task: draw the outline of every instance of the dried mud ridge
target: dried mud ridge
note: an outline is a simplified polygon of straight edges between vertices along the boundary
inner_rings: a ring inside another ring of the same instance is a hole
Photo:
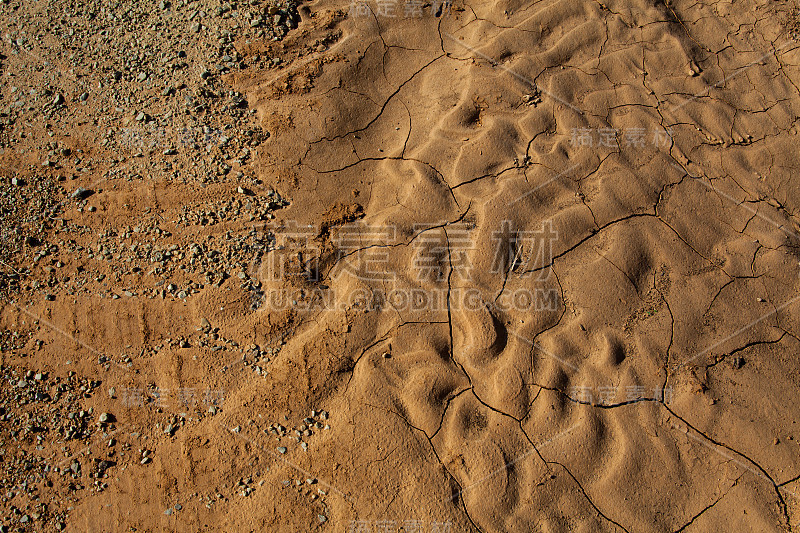
[[[242,61],[228,73],[201,76],[207,128],[231,140],[209,149],[205,168],[192,162],[207,140],[142,156],[165,173],[138,174],[90,197],[62,203],[60,221],[10,255],[4,327],[22,331],[4,336],[4,369],[17,381],[29,370],[65,375],[64,357],[105,388],[145,391],[143,405],[122,405],[118,397],[88,394],[84,408],[114,413],[116,421],[93,426],[104,439],[112,430],[129,453],[105,457],[101,487],[6,495],[10,528],[44,527],[20,516],[46,500],[68,527],[166,529],[472,531],[789,531],[798,527],[798,286],[800,271],[796,137],[800,94],[794,6],[750,3],[558,1],[457,3],[388,13],[369,5],[305,3],[284,42],[230,38],[226,54]],[[159,390],[224,390],[224,403],[159,402]],[[72,279],[43,287],[63,267]],[[9,438],[33,447],[31,430]],[[58,230],[73,240],[54,249]],[[32,263],[31,250],[49,250]]]

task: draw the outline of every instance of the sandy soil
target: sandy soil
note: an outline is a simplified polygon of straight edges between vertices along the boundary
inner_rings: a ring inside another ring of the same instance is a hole
[[[793,1],[555,1],[302,3],[166,2],[155,4],[9,1],[0,6],[3,31],[0,52],[0,163],[2,382],[0,386],[0,531],[346,531],[350,532],[789,531],[800,527],[800,302],[799,10]]]

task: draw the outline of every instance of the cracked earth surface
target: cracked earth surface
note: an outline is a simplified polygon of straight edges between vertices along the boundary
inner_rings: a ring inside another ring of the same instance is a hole
[[[797,46],[767,3],[556,2],[457,4],[449,15],[410,21],[392,20],[375,15],[348,19],[335,56],[304,94],[259,107],[266,118],[294,125],[276,138],[271,152],[277,168],[298,173],[298,190],[315,190],[292,209],[320,212],[334,202],[357,202],[365,207],[357,246],[323,263],[330,290],[384,294],[405,287],[446,295],[445,307],[409,310],[384,301],[368,312],[315,314],[308,338],[296,342],[309,361],[334,354],[347,362],[340,378],[325,382],[336,411],[347,412],[348,424],[336,430],[330,452],[340,466],[332,475],[352,498],[341,510],[350,519],[447,516],[462,531],[581,531],[788,530],[797,525],[797,445],[787,438],[796,431],[798,224],[796,216]],[[557,236],[539,264],[493,266],[496,242],[515,257],[515,235],[539,231],[548,220]],[[524,311],[500,302],[520,288],[557,291],[556,307]],[[603,131],[646,131],[647,143],[575,143],[574,131]],[[393,274],[381,280],[366,280],[370,259],[385,252]],[[661,392],[648,397],[595,397],[604,386]],[[418,249],[433,249],[432,276],[420,275]],[[348,331],[321,355],[318,346],[344,322]],[[469,234],[473,247],[453,245],[461,231]],[[375,233],[375,227],[397,228],[390,238]],[[362,268],[362,280],[341,274]],[[468,277],[454,263],[471,265]],[[267,87],[246,86],[257,95]]]
[[[788,24],[792,6],[770,2],[522,1],[454,2],[449,12],[415,18],[348,14],[347,2],[312,2],[295,38],[286,42],[281,70],[232,72],[224,83],[244,95],[270,137],[259,152],[259,175],[272,177],[291,202],[267,227],[281,247],[250,262],[248,276],[262,281],[259,290],[204,294],[180,307],[188,331],[205,317],[230,339],[262,346],[282,331],[282,345],[262,377],[229,375],[223,412],[169,438],[156,470],[80,500],[72,516],[91,530],[201,530],[445,531],[790,531],[800,527],[800,300],[799,53]],[[235,497],[182,522],[162,517],[163,493],[179,495],[242,477],[245,463],[261,468],[267,483],[248,498]],[[330,426],[306,451],[292,446],[277,455],[268,422],[307,416],[311,409],[330,412]],[[177,308],[130,306],[131,333],[97,328],[91,342],[103,345],[128,335],[147,345]],[[216,363],[167,352],[155,356],[148,376],[167,375],[172,386],[203,378]],[[285,478],[316,478],[325,491],[324,506],[280,485]],[[294,57],[302,42],[325,38],[329,48]],[[287,290],[297,298],[288,309],[277,310],[270,296]],[[127,514],[121,497],[157,511]],[[264,52],[257,43],[240,47],[245,57]],[[118,415],[133,424],[141,415],[131,409]],[[108,519],[93,514],[101,504],[114,510]],[[288,268],[292,275],[272,276],[275,264]],[[533,295],[534,305],[517,305],[519,295]],[[62,305],[60,313],[78,315],[78,306]],[[400,303],[385,295],[413,295]]]

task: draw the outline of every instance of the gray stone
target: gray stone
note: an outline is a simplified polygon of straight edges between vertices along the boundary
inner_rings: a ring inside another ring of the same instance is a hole
[[[84,187],[78,187],[71,195],[71,197],[80,200],[86,199],[94,193],[92,190],[83,188]]]

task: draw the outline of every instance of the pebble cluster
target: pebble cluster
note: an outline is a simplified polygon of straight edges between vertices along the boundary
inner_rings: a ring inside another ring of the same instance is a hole
[[[108,413],[103,413],[96,419],[92,408],[84,409],[83,401],[92,397],[101,385],[99,381],[83,378],[73,371],[68,372],[66,378],[52,377],[45,372],[30,370],[24,371],[14,366],[2,365],[0,370],[0,474],[3,488],[0,501],[11,513],[11,521],[32,526],[38,523],[51,523],[59,530],[64,528],[64,510],[53,507],[41,494],[44,489],[59,492],[68,500],[84,490],[102,491],[107,486],[104,480],[108,469],[116,465],[111,456],[91,458],[85,444],[113,430],[114,417]],[[58,447],[59,453],[52,457],[45,457],[40,454],[45,444]],[[87,488],[82,481],[84,470],[95,483]]]
[[[265,433],[273,435],[279,443],[285,439],[291,441],[294,445],[298,445],[303,451],[307,451],[309,446],[308,439],[318,430],[327,430],[331,428],[326,422],[329,414],[325,411],[318,411],[312,410],[310,416],[305,418],[295,427],[288,429],[279,423],[273,423],[265,429]],[[278,453],[283,454],[287,453],[288,449],[286,446],[278,446],[276,449]]]
[[[44,6],[36,13],[13,1],[0,8],[9,52],[0,56],[10,81],[0,86],[0,158],[15,165],[0,163],[0,296],[5,301],[25,303],[39,295],[45,302],[82,295],[106,298],[150,298],[183,299],[245,273],[270,246],[269,233],[262,229],[199,235],[194,242],[182,242],[174,234],[192,227],[210,227],[225,221],[264,222],[274,218],[273,212],[289,204],[277,191],[266,187],[246,169],[269,134],[256,123],[244,95],[222,89],[221,75],[250,66],[234,47],[234,39],[280,40],[299,24],[299,16],[294,2],[228,2],[220,4],[163,0],[157,8],[122,2],[88,8],[77,1]],[[62,530],[66,511],[37,500],[40,487],[64,484],[64,503],[78,491],[107,489],[107,473],[116,467],[115,438],[108,438],[103,457],[75,456],[62,466],[35,453],[60,442],[66,456],[76,453],[69,445],[86,444],[115,427],[111,413],[96,415],[81,402],[94,394],[102,382],[80,378],[72,371],[64,378],[22,367],[2,366],[0,393],[0,446],[3,491],[0,500],[11,514],[0,518],[0,532],[47,522]],[[136,224],[110,225],[99,231],[93,218],[106,214],[106,193],[120,189],[118,183],[164,179],[207,186],[232,182],[229,198],[184,205],[167,216],[150,207],[130,214]],[[1,351],[25,356],[25,350],[42,348],[42,340],[31,340],[31,331],[3,331],[0,336]],[[100,355],[97,362],[108,370],[110,363],[131,366],[131,356]],[[220,350],[216,333],[205,327],[196,343]],[[258,68],[280,68],[281,58],[257,57]],[[162,429],[170,437],[187,419],[175,416]],[[143,466],[152,462],[154,451],[142,448],[135,460]],[[185,27],[170,39],[157,39],[162,30]],[[250,349],[251,362],[261,362],[268,352]]]
[[[263,295],[258,266],[265,256],[278,248],[274,231],[281,210],[291,205],[280,178],[265,171],[261,152],[270,135],[268,120],[258,116],[248,95],[232,89],[230,80],[248,69],[275,77],[293,58],[326,50],[338,37],[334,33],[289,50],[281,41],[297,30],[302,18],[295,0],[206,1],[160,0],[151,6],[122,0],[92,5],[72,0],[35,6],[12,0],[0,4],[0,22],[4,27],[0,55],[0,299],[8,309],[59,310],[97,300],[144,306],[148,300],[180,303],[213,291],[249,291],[252,310],[261,306]],[[0,531],[64,530],[83,495],[113,490],[116,479],[127,469],[158,469],[161,443],[183,438],[185,427],[223,411],[222,403],[201,403],[180,413],[163,408],[156,383],[139,379],[142,365],[164,349],[210,351],[227,362],[214,369],[224,373],[236,367],[265,381],[289,331],[259,343],[228,337],[205,317],[194,331],[180,331],[142,346],[102,346],[79,366],[68,353],[45,371],[32,361],[50,351],[51,328],[34,318],[19,328],[0,330],[0,478]],[[326,412],[315,412],[292,428],[273,425],[270,433],[289,454],[294,446],[307,451],[314,435],[328,428]],[[142,427],[132,423],[124,410],[126,389],[111,370],[120,371],[142,394],[142,413],[151,420]],[[192,496],[208,508],[227,497],[216,491]],[[260,485],[243,476],[234,490],[247,497]],[[102,389],[102,401],[118,402],[119,409],[95,410]],[[317,501],[326,494],[304,479],[303,484]],[[166,510],[171,516],[190,506],[188,498]],[[175,194],[181,201],[162,201],[160,194]],[[79,375],[95,363],[98,371]]]

